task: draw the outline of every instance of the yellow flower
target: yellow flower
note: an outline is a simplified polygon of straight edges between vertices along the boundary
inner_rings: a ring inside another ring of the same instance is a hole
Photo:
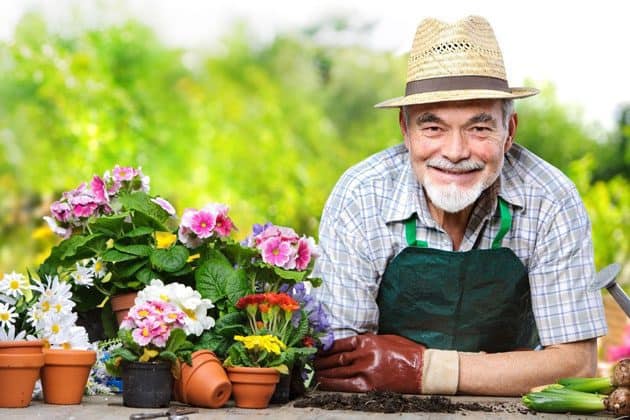
[[[168,248],[175,243],[177,239],[177,235],[168,232],[160,231],[155,232],[156,245],[158,249]]]
[[[139,359],[140,362],[147,362],[152,359],[156,357],[159,353],[157,350],[150,350],[146,348],[144,348],[144,352],[142,356]]]
[[[200,254],[198,252],[197,254],[191,255],[188,257],[187,262],[190,262],[195,260],[199,258],[200,258]]]
[[[252,335],[247,337],[241,336],[235,336],[234,340],[242,342],[246,349],[251,350],[259,351],[264,350],[270,353],[278,355],[282,352],[282,350],[286,349],[286,345],[280,340],[276,337],[272,335],[266,335],[262,336],[258,335]]]

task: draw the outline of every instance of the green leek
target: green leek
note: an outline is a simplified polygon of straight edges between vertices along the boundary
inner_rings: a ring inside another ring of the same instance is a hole
[[[566,388],[578,391],[588,392],[592,393],[609,394],[614,388],[610,377],[599,377],[589,378],[571,377],[569,378],[564,378],[557,381],[560,384]]]
[[[577,391],[563,387],[559,387],[552,385],[541,391],[528,393],[522,397],[522,401],[525,406],[533,411],[564,413],[564,412],[581,413],[592,413],[605,410],[606,408],[604,400],[606,396],[581,391]]]

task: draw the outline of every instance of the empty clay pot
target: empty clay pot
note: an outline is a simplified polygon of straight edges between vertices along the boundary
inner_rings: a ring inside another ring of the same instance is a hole
[[[192,366],[185,363],[181,363],[181,378],[175,381],[174,388],[175,399],[181,402],[195,406],[210,408],[218,408],[223,406],[231,396],[232,386],[220,361],[211,351],[205,350],[200,350],[192,353]]]
[[[44,401],[49,404],[58,404],[63,405],[80,404],[82,399],[91,368],[96,360],[96,352],[91,350],[57,349],[44,349],[45,362],[41,372],[42,385]]]
[[[44,353],[38,353],[10,354],[0,354],[0,395],[0,407],[7,408],[15,408],[26,407],[30,404],[35,383],[39,376],[40,370],[44,363]]]

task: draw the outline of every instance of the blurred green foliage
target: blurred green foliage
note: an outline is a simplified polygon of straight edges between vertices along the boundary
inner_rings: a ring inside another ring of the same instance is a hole
[[[211,201],[227,203],[243,237],[248,234],[252,223],[269,221],[294,227],[298,232],[316,235],[320,212],[334,183],[345,169],[372,153],[400,141],[396,111],[375,110],[371,105],[403,92],[406,57],[354,47],[330,47],[315,42],[318,27],[276,37],[270,44],[254,46],[244,26],[237,26],[224,41],[221,51],[187,51],[165,46],[148,27],[135,22],[82,31],[65,37],[50,32],[41,16],[30,14],[22,19],[11,42],[0,44],[0,189],[0,272],[34,267],[47,254],[54,239],[40,220],[59,194],[118,164],[142,167],[151,178],[152,192],[173,201],[180,214],[185,207],[199,207]],[[615,260],[627,264],[629,257],[628,201],[630,196],[628,165],[630,159],[622,135],[624,129],[610,133],[584,125],[573,110],[557,102],[552,86],[545,86],[541,96],[517,104],[520,120],[517,140],[561,168],[576,181],[593,220],[598,268]]]

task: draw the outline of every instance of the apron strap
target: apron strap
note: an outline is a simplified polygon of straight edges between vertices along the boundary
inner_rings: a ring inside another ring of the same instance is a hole
[[[498,232],[492,243],[492,249],[496,249],[501,248],[503,239],[506,234],[510,229],[512,224],[512,216],[509,208],[506,202],[499,196],[497,205],[500,215],[500,227]]]
[[[409,219],[405,220],[405,226],[406,240],[408,245],[417,247],[426,248],[428,247],[428,243],[426,241],[418,240],[416,238],[416,217],[415,212]]]
[[[504,237],[510,229],[512,224],[512,216],[509,208],[506,202],[500,197],[498,197],[497,209],[499,210],[500,216],[500,227],[498,232],[492,243],[492,249],[496,249],[501,248],[503,239]],[[427,241],[417,240],[416,235],[416,216],[414,212],[414,215],[404,221],[406,238],[408,246],[424,248],[428,247]]]

